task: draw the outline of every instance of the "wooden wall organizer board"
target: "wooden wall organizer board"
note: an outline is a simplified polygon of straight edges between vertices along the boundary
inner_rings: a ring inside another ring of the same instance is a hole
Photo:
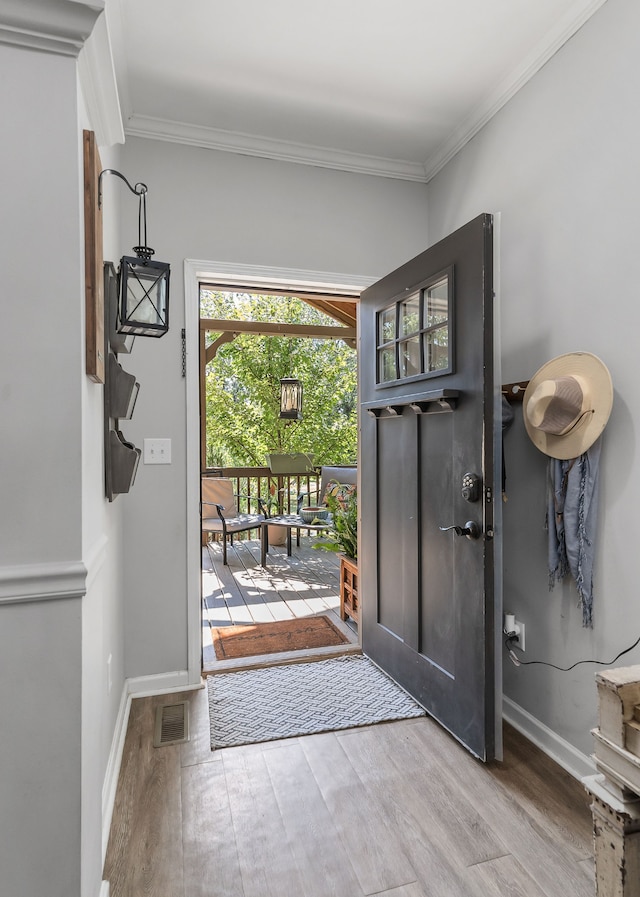
[[[117,359],[118,352],[129,352],[135,338],[117,333],[118,278],[113,263],[103,261],[103,241],[102,212],[99,206],[99,180],[102,167],[94,133],[84,129],[83,134],[85,263],[86,351],[86,374],[96,383],[104,384],[104,429],[105,495],[112,502],[117,495],[128,492],[133,484],[142,451],[126,440],[119,427],[121,419],[129,419],[132,414],[139,387],[134,376],[123,370]]]
[[[84,191],[85,267],[86,345],[86,374],[96,383],[105,383],[105,346],[104,317],[102,213],[98,206],[98,188],[101,162],[93,131],[83,130]]]

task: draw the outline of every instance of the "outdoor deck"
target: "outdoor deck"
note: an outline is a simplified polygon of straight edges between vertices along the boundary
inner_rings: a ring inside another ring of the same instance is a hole
[[[228,549],[228,566],[223,565],[221,543],[214,543],[202,548],[203,608],[203,670],[208,672],[228,667],[236,662],[216,660],[210,630],[215,627],[287,620],[324,613],[348,636],[352,645],[358,645],[357,625],[352,621],[342,622],[339,616],[339,558],[335,553],[311,548],[316,537],[303,534],[297,547],[294,536],[292,556],[287,558],[286,547],[270,546],[266,569],[260,565],[260,539],[236,540]],[[268,663],[284,659],[281,655],[265,656]],[[312,649],[316,652],[337,653],[335,649]],[[254,662],[265,662],[261,657]]]

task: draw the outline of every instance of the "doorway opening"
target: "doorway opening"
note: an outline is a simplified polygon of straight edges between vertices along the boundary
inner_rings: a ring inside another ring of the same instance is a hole
[[[324,463],[357,469],[357,433],[356,292],[278,286],[220,282],[199,279],[199,361],[200,469],[203,491],[218,488],[226,480],[233,484],[234,514],[258,514],[271,519],[297,513],[299,496],[316,498]],[[340,562],[335,553],[314,548],[325,534],[318,527],[293,529],[269,524],[266,551],[262,526],[229,536],[204,531],[201,546],[201,601],[202,665],[205,673],[243,666],[313,658],[359,650],[357,622],[340,608]],[[280,382],[292,375],[304,384],[304,414],[292,420],[280,414]],[[211,510],[203,504],[202,518]]]

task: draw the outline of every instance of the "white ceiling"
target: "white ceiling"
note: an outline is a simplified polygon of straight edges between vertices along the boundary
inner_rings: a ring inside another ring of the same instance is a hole
[[[107,0],[107,11],[125,132],[250,154],[423,181],[428,180],[606,0],[324,0],[312,3],[301,0]]]

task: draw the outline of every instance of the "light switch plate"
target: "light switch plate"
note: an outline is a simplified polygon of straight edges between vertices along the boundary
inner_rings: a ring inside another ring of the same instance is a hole
[[[143,464],[171,464],[171,439],[167,438],[145,438],[143,442]]]

